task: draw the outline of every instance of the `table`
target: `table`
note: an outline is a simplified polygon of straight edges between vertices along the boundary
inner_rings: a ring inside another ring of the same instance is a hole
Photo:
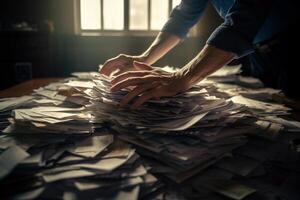
[[[4,90],[0,91],[0,98],[18,97],[21,96],[30,94],[33,90],[47,85],[51,83],[56,82],[62,79],[63,78],[43,78],[39,79],[34,79],[21,83],[17,85]]]

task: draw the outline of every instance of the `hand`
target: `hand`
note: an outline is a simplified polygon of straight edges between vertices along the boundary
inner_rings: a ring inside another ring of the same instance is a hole
[[[142,61],[145,59],[141,56],[133,56],[122,54],[120,54],[120,55],[114,58],[107,60],[99,71],[100,73],[105,75],[108,76],[114,75],[115,76],[123,73],[127,71],[137,71],[141,70],[134,67],[133,64],[134,61]]]
[[[135,98],[137,97],[137,100],[133,104],[133,108],[137,108],[147,101],[151,99],[159,99],[162,97],[173,96],[180,92],[184,91],[190,88],[190,86],[186,78],[179,73],[170,73],[154,67],[148,65],[144,63],[136,62],[133,63],[136,68],[144,69],[146,70],[126,72],[121,74],[117,76],[112,80],[112,84],[111,91],[114,92],[125,88],[135,86],[122,100],[120,104],[122,107],[126,105]]]

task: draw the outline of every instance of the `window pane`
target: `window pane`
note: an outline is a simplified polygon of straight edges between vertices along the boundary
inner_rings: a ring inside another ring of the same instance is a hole
[[[104,22],[104,29],[113,30],[120,30],[124,29],[124,0],[103,0],[103,4]]]
[[[172,0],[172,8],[173,8],[180,4],[181,0]]]
[[[134,30],[147,30],[148,28],[148,0],[130,0],[129,5],[130,5],[129,16],[130,14],[129,21],[129,29]]]
[[[151,30],[160,30],[163,26],[166,21],[167,21],[168,17],[168,1],[166,0],[151,0],[151,27],[150,25]]]
[[[81,29],[85,29],[85,30],[89,29],[90,30],[94,30],[101,29],[101,16],[100,11],[101,13],[100,5],[100,1],[98,0],[80,0],[80,5],[81,23]]]

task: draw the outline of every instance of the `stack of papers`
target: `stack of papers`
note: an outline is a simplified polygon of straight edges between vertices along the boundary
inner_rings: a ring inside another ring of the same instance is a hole
[[[255,88],[262,83],[255,78],[241,78],[238,74],[240,70],[240,65],[232,68],[228,67],[212,75],[209,79],[198,84],[189,90],[172,97],[167,97],[160,100],[151,100],[138,110],[133,110],[128,107],[122,109],[118,107],[121,99],[128,93],[130,89],[126,89],[113,93],[109,91],[111,85],[108,78],[96,73],[78,73],[74,74],[82,81],[72,80],[65,84],[83,93],[90,102],[86,107],[93,117],[92,121],[96,124],[106,122],[111,124],[111,129],[115,131],[121,139],[136,145],[138,151],[145,159],[154,172],[159,173],[179,183],[186,180],[205,168],[213,164],[225,156],[234,149],[247,143],[247,135],[270,132],[271,138],[283,129],[282,125],[266,120],[266,116],[271,114],[274,116],[288,114],[289,109],[282,105],[258,101],[242,96],[248,90],[254,90],[245,88],[245,83],[237,89],[228,91],[220,89],[221,85],[232,80],[247,80],[247,84],[253,84],[251,88]],[[268,96],[280,91],[271,89],[264,89],[256,92],[254,96]],[[168,68],[165,70],[173,70]]]
[[[12,110],[21,106],[26,103],[30,102],[33,98],[34,97],[28,96],[22,96],[24,97],[16,98],[6,98],[0,99],[0,130],[2,130],[6,128],[9,124],[8,118],[11,116],[11,110]]]
[[[69,196],[78,199],[94,199],[100,196],[104,199],[122,199],[122,193],[126,193],[129,199],[137,199],[147,195],[153,191],[160,187],[156,178],[150,174],[142,163],[135,151],[131,146],[113,137],[113,135],[104,132],[95,134],[91,136],[68,136],[48,134],[29,134],[11,136],[5,135],[1,136],[0,141],[0,148],[2,152],[0,156],[0,161],[1,197],[17,199],[32,199],[36,198],[49,199],[61,199]]]
[[[88,101],[78,96],[67,96],[66,92],[69,88],[64,86],[64,83],[54,83],[42,88],[38,89],[30,96],[26,96],[18,98],[11,98],[0,102],[0,112],[1,120],[7,123],[8,116],[12,117],[10,120],[11,124],[10,126],[2,127],[3,132],[25,132],[32,133],[36,132],[39,133],[43,132],[47,133],[72,134],[88,134],[93,132],[94,127],[92,123],[90,123],[91,115],[86,111],[85,105]]]
[[[280,116],[289,114],[290,109],[273,101],[271,97],[281,91],[262,87],[262,83],[257,79],[239,76],[240,66],[224,68],[187,91],[172,97],[161,98],[160,100],[151,100],[135,111],[129,107],[119,108],[120,100],[130,91],[130,87],[117,92],[110,92],[110,79],[95,72],[75,72],[72,77],[36,90],[29,96],[0,100],[0,113],[2,134],[0,138],[0,174],[2,186],[9,188],[13,185],[20,185],[21,191],[2,190],[0,196],[23,199],[42,198],[53,199],[57,198],[114,199],[135,199],[151,195],[161,187],[161,183],[156,177],[166,178],[176,184],[195,179],[192,184],[200,191],[203,186],[203,181],[198,182],[197,173],[207,171],[212,175],[215,170],[206,169],[212,165],[220,171],[232,172],[244,177],[251,175],[264,161],[254,162],[240,155],[232,157],[234,152],[247,145],[253,136],[267,139],[277,137],[282,132],[300,132],[300,123],[285,119]],[[255,192],[255,189],[226,180],[222,187],[214,182],[207,184],[205,188],[234,199],[241,199]],[[229,184],[246,192],[239,194],[234,191],[223,191]],[[240,167],[242,163],[248,163],[245,169]],[[164,69],[168,71],[175,70],[169,67]],[[221,172],[226,177],[233,177]]]

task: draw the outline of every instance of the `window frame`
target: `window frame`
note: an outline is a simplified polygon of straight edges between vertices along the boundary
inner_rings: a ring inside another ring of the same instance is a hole
[[[147,0],[148,4],[148,14],[147,19],[148,17],[148,22],[147,24],[148,26],[146,30],[135,30],[129,29],[130,4],[130,0],[123,0],[124,2],[124,18],[123,16],[124,29],[122,30],[112,30],[104,29],[103,23],[104,24],[103,0],[99,0],[101,12],[100,19],[101,29],[96,29],[98,30],[92,29],[81,29],[81,19],[80,4],[80,0],[73,0],[75,1],[74,5],[75,15],[75,33],[79,35],[86,36],[97,36],[101,35],[114,36],[132,36],[130,35],[139,36],[155,36],[161,30],[152,30],[150,29],[151,25],[151,0]],[[168,13],[170,14],[172,10],[172,6],[173,2],[172,0],[165,0],[168,1]]]

